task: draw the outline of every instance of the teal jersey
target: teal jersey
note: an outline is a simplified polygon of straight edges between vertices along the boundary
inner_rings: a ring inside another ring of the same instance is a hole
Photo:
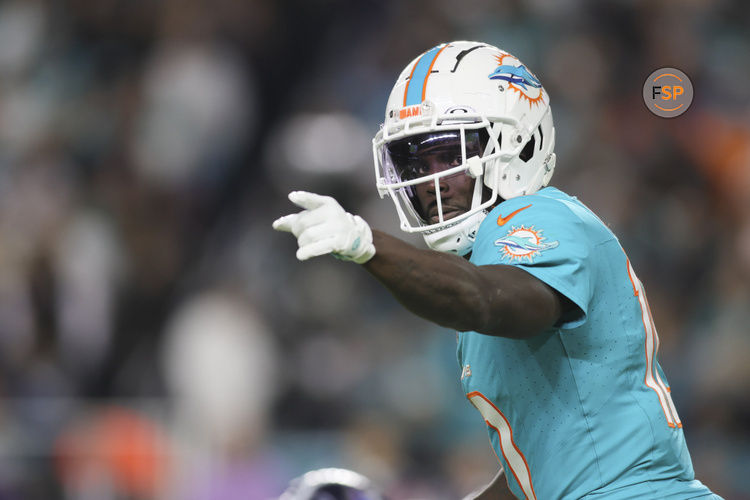
[[[554,288],[577,306],[577,314],[564,317],[556,327],[528,339],[516,340],[463,331],[458,334],[458,361],[462,368],[461,382],[469,400],[481,413],[487,425],[491,444],[505,469],[509,487],[518,498],[539,499],[583,498],[630,499],[681,499],[711,497],[712,493],[695,478],[678,413],[671,399],[669,385],[657,359],[658,340],[645,293],[615,235],[583,203],[554,188],[544,188],[536,194],[509,199],[493,209],[479,227],[470,261],[478,266],[503,264],[519,267]]]

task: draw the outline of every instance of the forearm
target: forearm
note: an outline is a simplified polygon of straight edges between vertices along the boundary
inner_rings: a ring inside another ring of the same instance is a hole
[[[476,266],[457,256],[429,250],[422,250],[390,235],[379,231],[373,231],[373,242],[377,251],[375,256],[363,266],[390,291],[398,301],[415,314],[446,327],[462,331],[472,329],[480,322],[472,321],[481,308],[482,292]]]
[[[560,315],[559,301],[554,292],[541,282],[524,271],[512,266],[477,266],[458,256],[429,250],[422,250],[383,232],[373,231],[373,241],[377,250],[375,256],[363,266],[378,279],[407,309],[420,316],[442,326],[460,331],[476,331],[484,334],[514,338],[524,338],[532,336],[552,326]]]

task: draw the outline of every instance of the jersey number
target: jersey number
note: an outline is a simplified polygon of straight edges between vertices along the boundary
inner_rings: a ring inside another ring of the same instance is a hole
[[[517,483],[528,500],[536,500],[529,467],[524,456],[513,440],[513,433],[510,424],[507,419],[493,403],[479,391],[468,393],[467,397],[483,416],[485,423],[497,433],[501,452]]]
[[[641,311],[645,334],[646,373],[644,379],[645,385],[655,392],[662,408],[667,422],[670,427],[683,427],[670,394],[670,390],[663,381],[657,368],[656,360],[659,346],[659,340],[644,288],[642,284],[635,274],[630,261],[626,257],[629,277],[633,286],[634,296],[638,299]]]

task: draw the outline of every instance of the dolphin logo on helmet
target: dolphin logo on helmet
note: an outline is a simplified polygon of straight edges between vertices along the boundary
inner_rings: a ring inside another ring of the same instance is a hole
[[[490,79],[500,79],[519,85],[525,90],[527,90],[527,85],[538,89],[542,87],[542,86],[538,79],[531,74],[525,66],[501,65],[493,71],[489,76]]]

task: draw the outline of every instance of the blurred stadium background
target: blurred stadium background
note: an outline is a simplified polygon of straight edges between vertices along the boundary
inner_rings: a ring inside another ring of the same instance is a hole
[[[64,1],[7,1],[0,3],[0,499],[137,500],[262,500],[277,497],[291,478],[313,468],[342,465],[369,476],[395,499],[456,499],[490,478],[496,466],[480,417],[460,393],[453,335],[409,315],[359,268],[324,257],[301,265],[294,259],[294,239],[271,231],[271,221],[290,210],[286,191],[301,188],[333,195],[379,228],[398,233],[395,211],[375,193],[369,141],[377,130],[392,83],[409,60],[439,42],[454,39],[482,40],[510,50],[534,70],[550,92],[557,130],[558,164],[555,183],[595,209],[620,237],[649,294],[661,339],[661,358],[683,421],[698,477],[727,499],[750,498],[750,115],[750,3],[742,1],[430,0],[403,1],[287,0],[72,0]],[[690,111],[675,120],[659,119],[647,111],[640,95],[647,75],[665,65],[679,68],[691,77],[696,94]]]

